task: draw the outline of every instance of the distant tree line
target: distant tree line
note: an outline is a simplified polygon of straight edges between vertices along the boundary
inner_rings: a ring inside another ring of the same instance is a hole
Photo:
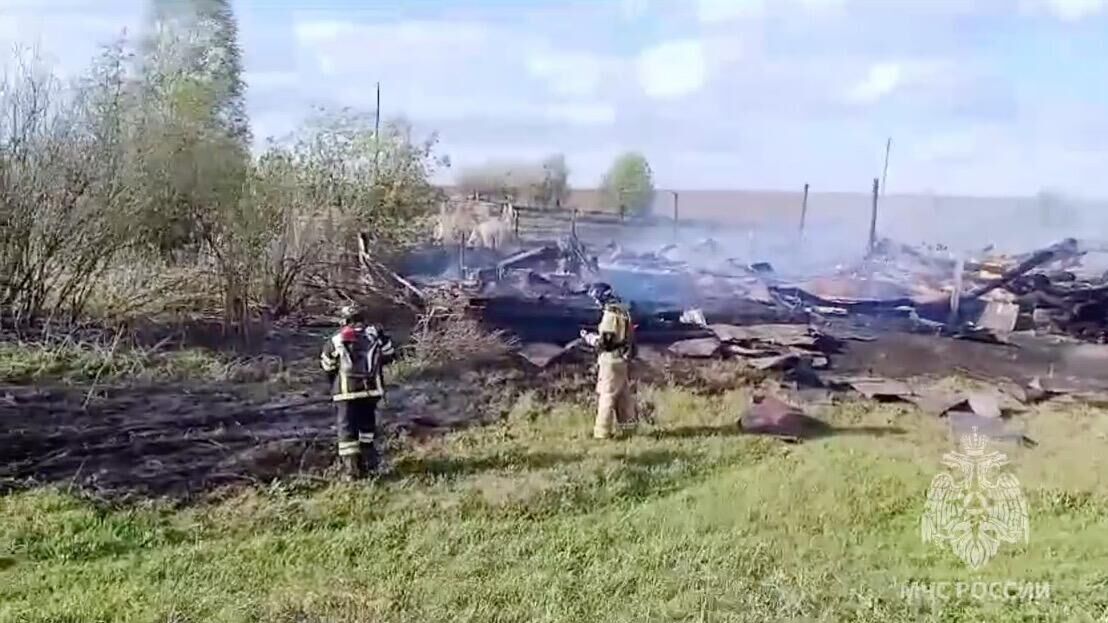
[[[456,188],[469,196],[476,196],[493,201],[509,201],[524,205],[549,209],[574,207],[568,203],[570,195],[569,170],[563,154],[554,154],[537,163],[521,162],[491,162],[481,166],[467,168],[460,171],[456,181]],[[630,152],[618,156],[604,177],[601,186],[605,209],[630,215],[641,215],[648,212],[652,204],[654,192],[653,173],[645,157],[638,153]]]

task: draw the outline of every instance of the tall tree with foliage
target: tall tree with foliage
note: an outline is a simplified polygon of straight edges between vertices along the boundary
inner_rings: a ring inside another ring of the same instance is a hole
[[[136,151],[148,205],[146,223],[152,245],[165,255],[184,250],[212,258],[223,280],[226,318],[233,323],[245,317],[252,266],[256,266],[265,244],[263,220],[245,194],[251,163],[250,148],[251,136],[245,108],[241,53],[236,22],[229,0],[150,0],[148,29],[142,45],[139,72],[141,139]]]
[[[231,138],[248,152],[252,138],[246,111],[241,49],[238,40],[237,22],[229,0],[151,0],[149,11],[149,29],[144,42],[142,76],[149,93],[167,104],[192,104],[192,121],[200,123]]]
[[[654,188],[651,169],[645,157],[637,152],[628,152],[617,158],[604,178],[602,186],[609,208],[623,212],[641,215],[649,211],[653,200]]]

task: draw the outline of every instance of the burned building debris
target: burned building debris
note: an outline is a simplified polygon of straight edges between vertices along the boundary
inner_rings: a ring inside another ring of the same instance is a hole
[[[1095,394],[1108,391],[1108,265],[1097,269],[1096,262],[1107,249],[1070,238],[1021,255],[1002,255],[989,248],[976,255],[956,257],[947,252],[881,239],[863,259],[815,273],[797,274],[778,270],[773,263],[728,257],[726,246],[708,238],[684,246],[673,241],[655,250],[632,250],[615,242],[590,248],[574,236],[559,241],[526,243],[508,251],[471,253],[443,247],[421,253],[402,275],[421,290],[449,287],[463,293],[468,311],[490,327],[515,334],[521,342],[520,355],[540,368],[566,360],[565,353],[579,349],[579,331],[595,326],[600,314],[585,292],[592,281],[610,282],[629,303],[639,342],[658,347],[667,357],[739,360],[758,372],[781,373],[782,382],[851,392],[871,398],[899,400],[936,415],[963,411],[994,418],[1053,393]],[[934,380],[957,374],[990,380],[985,388],[954,390]]]

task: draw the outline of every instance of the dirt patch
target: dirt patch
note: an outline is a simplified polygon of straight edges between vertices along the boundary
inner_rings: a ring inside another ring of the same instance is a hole
[[[86,405],[87,388],[72,386],[49,387],[0,386],[0,491],[47,484],[73,488],[102,498],[117,500],[163,497],[184,501],[199,499],[224,489],[265,484],[277,479],[326,477],[334,458],[333,410],[322,385],[282,391],[263,383],[222,383],[209,385],[174,384],[101,388]],[[406,443],[472,425],[491,423],[506,418],[521,395],[528,394],[543,403],[593,400],[596,376],[591,361],[582,360],[537,371],[521,358],[508,357],[477,369],[453,368],[423,372],[392,385],[380,410],[381,428],[391,444]],[[712,393],[745,381],[741,371],[727,365],[699,367],[670,359],[667,363],[643,361],[635,366],[639,384],[679,384]]]
[[[262,403],[250,397],[246,387],[173,387],[114,389],[84,405],[86,395],[80,390],[67,388],[45,391],[16,387],[0,389],[0,445],[5,452],[0,476],[9,486],[33,484],[67,484],[108,498],[132,495],[186,497],[236,482],[251,482],[281,474],[274,467],[296,457],[297,469],[311,471],[319,467],[314,446],[324,440],[331,424],[329,405],[320,402],[282,411],[271,410],[275,403]],[[285,458],[275,460],[275,451]]]

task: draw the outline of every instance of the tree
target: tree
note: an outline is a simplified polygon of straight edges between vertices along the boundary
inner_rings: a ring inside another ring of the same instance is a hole
[[[237,23],[229,0],[151,0],[149,32],[146,37],[142,70],[145,85],[155,97],[171,103],[183,88],[190,89],[200,105],[197,110],[212,127],[233,138],[247,153],[252,139],[246,110],[241,48],[239,44]]]
[[[468,195],[476,194],[487,200],[500,201],[515,201],[530,202],[534,200],[534,191],[542,185],[543,173],[539,167],[527,162],[489,162],[483,165],[462,170],[459,175],[457,183],[460,189]]]
[[[612,209],[640,215],[645,214],[651,207],[654,191],[652,172],[645,157],[638,153],[630,152],[618,157],[604,178],[602,186],[608,205]]]
[[[239,202],[249,168],[251,135],[245,108],[241,56],[235,19],[228,0],[150,0],[148,22],[140,48],[137,72],[140,105],[135,122],[140,129],[134,148],[139,180],[148,201],[144,222],[152,246],[166,256],[184,249],[195,252],[205,243],[229,241],[228,228],[238,217]]]
[[[251,170],[251,137],[244,99],[244,86],[237,25],[229,0],[150,0],[148,28],[141,51],[137,91],[141,94],[137,125],[142,128],[135,149],[136,168],[145,200],[144,225],[151,246],[167,257],[183,251],[213,259],[223,287],[225,321],[245,327],[254,273],[265,251],[264,219],[247,193]]]
[[[477,194],[486,199],[497,201],[511,201],[543,207],[552,207],[560,202],[564,202],[568,194],[568,171],[563,154],[554,154],[539,163],[521,162],[490,162],[478,167],[472,167],[462,170],[457,180],[458,187],[467,195]]]
[[[543,176],[541,184],[535,193],[537,202],[541,205],[548,208],[564,204],[569,194],[568,179],[569,172],[563,154],[554,154],[546,158],[542,163]]]

